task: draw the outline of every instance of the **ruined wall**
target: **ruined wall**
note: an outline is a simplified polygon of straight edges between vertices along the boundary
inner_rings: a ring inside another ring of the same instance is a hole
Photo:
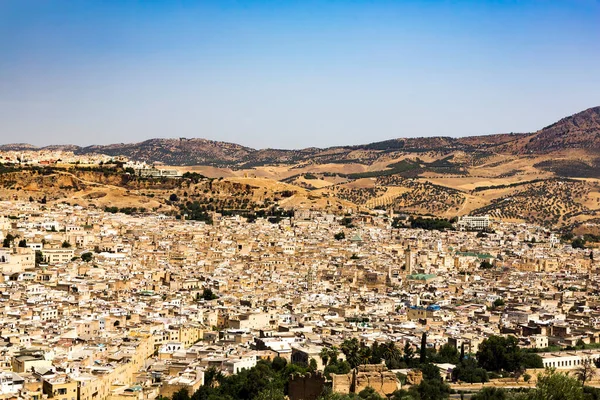
[[[419,370],[411,370],[407,375],[407,379],[406,383],[410,385],[418,385],[422,382],[423,378],[423,373]]]
[[[336,393],[346,394],[353,393],[354,371],[352,371],[347,374],[331,374],[332,380],[332,391]]]
[[[359,366],[355,376],[355,393],[358,393],[368,387],[372,388],[382,396],[387,396],[400,388],[400,383],[395,374],[387,369],[382,363],[377,365],[369,365]]]
[[[332,375],[333,384],[332,388],[334,392],[343,394],[358,393],[368,387],[372,388],[382,396],[386,396],[401,388],[400,383],[395,374],[387,369],[384,364],[361,365],[349,373],[344,375]]]
[[[322,394],[325,383],[325,378],[319,371],[313,374],[309,373],[304,375],[292,375],[288,388],[288,395],[290,400],[315,400]]]

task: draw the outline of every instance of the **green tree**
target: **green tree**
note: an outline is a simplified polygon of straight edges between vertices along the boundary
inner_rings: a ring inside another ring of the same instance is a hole
[[[27,243],[26,239],[23,239],[19,241],[18,246],[18,247],[23,248],[27,247]]]
[[[343,232],[339,232],[334,235],[334,239],[339,241],[345,239],[345,233]]]
[[[71,245],[68,241],[64,241],[61,246],[63,248],[70,248],[71,246]]]
[[[266,388],[259,392],[255,398],[254,396],[254,400],[284,400],[287,398],[286,397],[282,389],[278,388],[272,389],[274,388]]]
[[[413,366],[414,358],[414,351],[411,344],[407,341],[406,341],[404,346],[403,349],[403,362],[409,367]]]
[[[400,364],[402,357],[400,350],[395,344],[395,343],[390,341],[381,345],[379,349],[381,357],[385,360],[386,366],[390,369],[396,369],[400,368]]]
[[[423,379],[426,380],[439,380],[441,381],[442,379],[439,368],[433,364],[431,363],[425,363],[421,365],[420,364],[419,368],[423,374]]]
[[[453,371],[453,379],[469,383],[483,383],[489,380],[487,372],[485,369],[478,367],[477,362],[472,358],[467,358],[460,363]]]
[[[492,305],[492,308],[497,309],[495,308],[503,307],[505,304],[504,300],[501,298],[499,298],[495,300]]]
[[[541,357],[538,354],[521,351],[520,354],[520,365],[521,369],[535,369],[544,368],[543,361]]]
[[[450,392],[450,387],[445,383],[440,375],[439,369],[434,365],[430,363],[426,363],[419,367],[423,374],[423,381],[418,385],[411,387],[409,391],[413,396],[420,400],[438,400],[447,399]]]
[[[460,360],[460,355],[458,351],[454,345],[447,344],[442,345],[437,353],[436,361],[441,363],[445,363],[458,364]]]
[[[287,360],[284,358],[278,356],[274,358],[272,362],[272,368],[277,372],[284,370],[287,365]]]
[[[35,253],[35,265],[38,266],[43,263],[44,263],[44,259],[42,251],[38,250],[36,250]]]
[[[329,378],[331,377],[331,374],[348,374],[351,370],[351,366],[347,361],[343,360],[339,360],[335,359],[336,360],[330,360],[328,365],[324,368],[324,375]]]
[[[336,346],[331,346],[333,347],[329,348],[329,355],[330,363],[337,363],[340,351],[339,350]]]
[[[571,243],[572,248],[577,249],[584,249],[585,247],[586,242],[583,238],[579,237],[576,237]]]
[[[365,365],[369,363],[372,357],[372,351],[370,347],[366,346],[365,346],[361,343],[359,354],[360,363]]]
[[[536,387],[536,390],[532,391],[528,396],[528,400],[584,400],[584,394],[582,386],[575,378],[570,377],[567,375],[551,370],[543,375],[539,375]]]
[[[425,363],[427,360],[427,336],[426,332],[423,332],[422,334],[420,350],[420,360],[419,358],[420,363]]]
[[[482,342],[477,353],[477,359],[480,367],[488,371],[505,371],[512,372],[526,368],[542,368],[543,364],[540,356],[536,354],[523,352],[518,346],[518,340],[513,336],[504,337],[493,335]]]
[[[183,388],[173,394],[172,399],[173,400],[190,400],[190,397],[187,389],[185,388]]]
[[[430,218],[419,217],[410,219],[410,225],[412,229],[437,230],[443,231],[446,230],[455,230],[452,224],[448,219]]]
[[[87,262],[88,262],[92,261],[93,257],[93,253],[89,252],[84,252],[86,253],[82,253],[81,256],[82,261]]]
[[[472,396],[470,400],[510,400],[507,392],[505,389],[493,387],[484,387],[484,388]]]
[[[324,366],[327,366],[329,359],[329,348],[327,347],[323,347],[320,352],[320,357]]]
[[[203,292],[200,296],[200,298],[206,301],[209,301],[217,299],[219,297],[209,288],[204,288]]]
[[[377,393],[372,387],[366,387],[366,388],[359,392],[358,395],[359,399],[370,400],[384,400],[384,398]]]
[[[11,246],[13,242],[16,238],[17,237],[9,233],[4,237],[3,243],[3,247],[6,248],[12,247]]]
[[[214,367],[210,367],[205,371],[204,376],[204,385],[210,387],[211,387],[222,378],[222,376],[221,372]]]
[[[317,399],[320,400],[355,400],[356,396],[352,395],[336,393],[337,392],[329,392],[325,394],[324,394]]]
[[[340,347],[342,351],[346,357],[346,361],[350,364],[351,368],[354,368],[361,364],[361,359],[360,355],[361,345],[355,337],[351,339],[347,339],[342,343]]]
[[[397,390],[394,392],[392,394],[389,398],[391,400],[415,400],[415,398],[410,392],[406,390],[400,389],[401,390]]]

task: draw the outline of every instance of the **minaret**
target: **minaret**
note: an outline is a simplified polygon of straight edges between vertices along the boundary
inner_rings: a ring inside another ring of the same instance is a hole
[[[413,253],[409,245],[405,252],[405,270],[408,275],[412,274],[413,272],[414,265],[413,260]]]
[[[306,277],[307,285],[307,291],[311,292],[313,289],[314,278],[313,273],[312,267],[313,266],[309,267]]]

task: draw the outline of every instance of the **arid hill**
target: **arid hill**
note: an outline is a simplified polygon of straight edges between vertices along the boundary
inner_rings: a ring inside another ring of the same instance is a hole
[[[563,119],[539,131],[532,133],[484,135],[460,138],[442,137],[394,139],[355,146],[343,146],[327,148],[309,148],[298,150],[267,149],[257,150],[231,143],[199,139],[153,139],[138,143],[102,145],[79,147],[70,145],[58,146],[48,146],[47,149],[61,149],[74,151],[79,154],[100,153],[115,156],[122,155],[133,159],[150,162],[159,162],[169,165],[209,165],[221,167],[246,168],[275,164],[293,165],[306,163],[313,164],[358,162],[367,165],[375,164],[382,159],[396,158],[404,154],[421,154],[429,152],[446,153],[460,151],[484,157],[490,153],[512,155],[543,154],[559,151],[581,149],[597,154],[600,150],[600,107],[595,107]],[[26,144],[0,145],[0,150],[32,150],[36,147]]]
[[[541,154],[572,149],[585,149],[600,156],[600,107],[594,107],[565,118],[535,133],[524,136],[513,142],[507,143],[507,145],[499,147],[498,151],[515,154],[530,154],[532,153]]]
[[[235,144],[199,139],[154,139],[139,143],[89,147],[57,146],[49,147],[73,151],[80,154],[99,153],[170,165],[179,170],[211,177],[191,184],[188,178],[180,182],[143,180],[119,173],[101,174],[76,170],[55,171],[55,176],[37,176],[25,171],[20,175],[10,168],[0,171],[0,185],[7,195],[27,198],[33,193],[35,198],[46,192],[53,201],[68,201],[71,197],[99,206],[128,203],[142,205],[153,199],[152,209],[188,213],[220,212],[246,215],[255,211],[272,213],[274,209],[316,208],[330,210],[390,208],[400,213],[449,217],[471,214],[488,214],[499,219],[530,222],[555,227],[591,226],[600,220],[600,106],[563,119],[535,133],[516,133],[458,138],[443,137],[395,139],[363,145],[295,150],[266,149],[256,150]],[[32,145],[3,145],[0,150],[32,150]],[[177,194],[178,202],[169,201],[170,194]]]

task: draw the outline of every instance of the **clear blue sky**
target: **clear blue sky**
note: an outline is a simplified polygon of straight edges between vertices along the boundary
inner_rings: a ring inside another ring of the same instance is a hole
[[[276,0],[270,1],[84,0],[0,0],[0,143],[27,142],[38,145],[74,143],[80,145],[132,142],[157,137],[198,137],[235,142],[257,148],[269,147],[290,148],[366,143],[389,138],[439,135],[460,136],[506,132],[534,131],[562,117],[600,104],[600,0],[480,1],[346,1]]]

